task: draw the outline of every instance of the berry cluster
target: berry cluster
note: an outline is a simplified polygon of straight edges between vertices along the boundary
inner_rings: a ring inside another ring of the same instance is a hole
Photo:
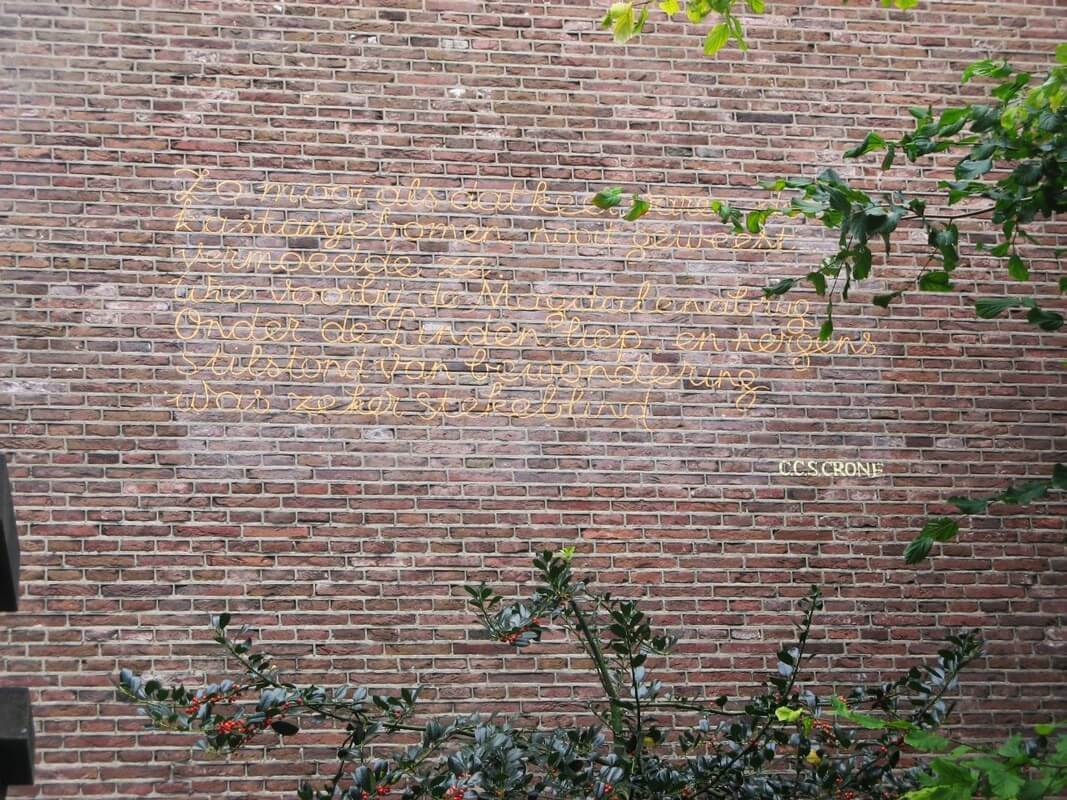
[[[386,783],[376,788],[375,793],[378,797],[384,797],[392,791],[392,787]],[[364,790],[360,792],[360,800],[370,800],[372,795],[369,791]]]
[[[247,735],[253,728],[241,720],[233,719],[228,719],[218,723],[217,730],[223,734],[228,734]]]
[[[822,719],[816,719],[813,723],[813,729],[818,732],[829,738],[835,736],[834,731],[834,726],[830,721]]]
[[[454,785],[445,790],[444,796],[445,800],[462,800],[465,794],[464,788]]]
[[[843,789],[843,778],[839,776],[835,780],[835,785],[834,796],[835,800],[855,800],[856,792],[850,789]]]
[[[502,641],[508,644],[515,644],[522,635],[538,627],[543,623],[541,617],[534,617],[530,623],[507,634],[501,634],[497,637],[499,641]]]

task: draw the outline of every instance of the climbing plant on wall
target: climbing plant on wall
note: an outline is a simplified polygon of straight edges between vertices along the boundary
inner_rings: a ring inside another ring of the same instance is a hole
[[[978,255],[994,261],[1015,291],[974,298],[975,314],[985,320],[1018,313],[1045,335],[1062,335],[1064,313],[1041,298],[1036,279],[1051,279],[1054,286],[1043,293],[1067,292],[1067,278],[1060,274],[1060,252],[1037,249],[1042,225],[1067,208],[1067,44],[1060,44],[1048,72],[1038,76],[991,59],[974,62],[963,73],[961,82],[984,81],[989,90],[980,102],[908,109],[914,123],[913,131],[895,139],[871,131],[843,157],[858,160],[876,153],[875,174],[931,161],[952,173],[938,184],[941,194],[933,199],[900,191],[880,192],[867,187],[874,179],[848,180],[831,168],[815,174],[773,177],[761,182],[759,188],[780,199],[749,209],[718,199],[709,202],[722,221],[738,232],[760,233],[770,220],[783,217],[823,226],[837,235],[834,250],[802,276],[786,276],[763,291],[777,297],[805,284],[827,300],[819,337],[829,339],[834,329],[834,309],[850,299],[850,290],[879,276],[879,266],[893,263],[893,239],[916,227],[925,233],[926,257],[909,282],[873,296],[873,305],[886,309],[906,298],[908,291],[954,292],[954,276],[961,264]],[[982,514],[993,504],[1026,504],[1067,489],[1067,464],[1059,463],[1045,477],[1016,484],[984,497],[953,496],[946,499],[959,514]],[[952,540],[961,528],[954,516],[930,518],[904,552],[908,564],[925,559],[935,543]],[[626,194],[621,186],[600,191],[591,201],[603,210],[623,206]],[[624,219],[637,221],[653,207],[639,192],[632,192]],[[966,220],[980,228],[970,237],[960,233]]]

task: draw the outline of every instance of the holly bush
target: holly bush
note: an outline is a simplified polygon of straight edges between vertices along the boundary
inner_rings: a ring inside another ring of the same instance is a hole
[[[779,648],[774,672],[748,698],[698,697],[668,689],[652,670],[663,666],[676,638],[657,629],[637,601],[594,589],[590,578],[575,575],[571,549],[537,554],[533,561],[537,584],[527,599],[508,601],[485,585],[465,587],[471,607],[490,638],[509,648],[537,647],[546,629],[557,628],[581,649],[602,694],[584,705],[583,722],[566,728],[545,717],[527,725],[496,716],[463,716],[446,720],[420,717],[417,687],[382,696],[351,686],[299,685],[287,679],[269,655],[256,648],[246,629],[233,632],[229,614],[213,618],[214,638],[233,660],[234,675],[196,690],[122,669],[118,682],[121,695],[139,704],[153,728],[201,734],[200,748],[232,756],[250,743],[297,736],[307,724],[337,728],[336,764],[314,784],[300,785],[299,800],[366,800],[380,796],[466,800],[480,798],[625,800],[679,798],[884,800],[924,788],[922,767],[901,765],[912,741],[927,747],[948,714],[960,671],[981,654],[980,640],[974,631],[953,636],[929,665],[912,668],[892,682],[856,688],[846,695],[823,691],[807,674],[813,621],[823,602],[815,589],[801,603],[795,640]]]

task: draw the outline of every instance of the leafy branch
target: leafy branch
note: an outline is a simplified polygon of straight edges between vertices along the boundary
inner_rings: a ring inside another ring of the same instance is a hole
[[[992,244],[977,240],[972,251],[997,259],[1011,282],[1029,282],[1033,266],[1023,245],[1040,243],[1031,232],[1032,226],[1067,210],[1067,42],[1056,47],[1055,62],[1039,82],[1028,72],[1016,72],[1009,64],[986,59],[967,66],[962,76],[963,84],[978,78],[994,82],[986,99],[935,113],[931,107],[909,109],[915,129],[895,140],[870,131],[859,144],[844,153],[845,158],[859,158],[874,152],[883,153],[878,167],[883,173],[894,168],[900,155],[910,164],[933,155],[954,153],[953,179],[939,181],[944,207],[932,213],[928,198],[897,192],[874,194],[851,183],[829,168],[812,177],[782,177],[760,182],[762,189],[788,195],[788,203],[746,209],[721,200],[710,201],[710,208],[737,233],[760,234],[771,219],[782,217],[817,223],[837,233],[836,249],[802,277],[786,277],[763,289],[766,297],[781,296],[806,283],[827,302],[818,337],[825,341],[833,336],[835,302],[847,301],[853,287],[875,276],[875,243],[881,239],[886,259],[892,255],[892,239],[904,225],[919,225],[926,233],[927,257],[908,284],[872,296],[873,305],[887,309],[914,287],[927,292],[953,292],[954,274],[965,258],[958,222],[972,218],[997,228],[1000,237]],[[974,304],[977,317],[991,320],[1011,311],[1025,311],[1025,320],[1047,334],[1064,328],[1064,312],[1042,305],[1032,296],[977,297]],[[1062,464],[1049,477],[985,498],[950,498],[963,514],[984,513],[992,501],[1023,505],[1065,486]],[[929,519],[904,553],[907,563],[918,563],[930,553],[935,543],[953,540],[960,525],[949,516]],[[622,205],[625,192],[617,186],[598,191],[591,202],[601,210]],[[624,218],[635,222],[654,207],[635,192]],[[1067,276],[1058,276],[1058,291],[1067,293]],[[971,207],[953,209],[966,201]]]
[[[713,56],[733,40],[741,52],[749,50],[744,34],[743,22],[740,15],[745,12],[757,15],[764,14],[766,7],[766,0],[663,0],[655,3],[655,8],[669,18],[683,12],[690,23],[702,23],[714,13],[716,22],[705,32],[703,47],[705,55]],[[601,21],[601,27],[611,30],[616,42],[625,43],[641,33],[649,18],[652,0],[635,0],[631,2],[612,2]],[[882,6],[908,9],[918,5],[919,0],[880,0]]]

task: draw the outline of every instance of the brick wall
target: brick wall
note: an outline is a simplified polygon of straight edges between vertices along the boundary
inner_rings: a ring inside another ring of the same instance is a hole
[[[729,692],[758,678],[809,582],[824,585],[829,605],[817,630],[819,652],[844,668],[825,680],[871,679],[933,651],[950,628],[982,625],[991,653],[963,689],[981,701],[968,719],[989,731],[1067,709],[1062,683],[1067,638],[1062,519],[1047,506],[979,520],[928,569],[904,569],[902,547],[947,495],[1047,473],[1064,445],[1062,346],[1021,322],[975,320],[969,298],[1010,290],[981,258],[960,268],[960,294],[909,296],[888,312],[871,307],[870,295],[915,274],[923,235],[905,234],[879,275],[837,310],[835,341],[821,352],[811,340],[823,313],[816,297],[799,292],[777,307],[755,302],[768,281],[806,272],[832,244],[817,232],[775,222],[766,241],[729,236],[700,206],[710,195],[756,204],[755,178],[839,165],[838,153],[868,129],[905,130],[908,106],[957,98],[959,73],[971,59],[1002,54],[1039,71],[1067,27],[1062,3],[928,2],[914,12],[887,11],[870,2],[775,2],[749,27],[753,50],[705,61],[692,28],[661,23],[623,49],[594,26],[604,3],[405,0],[390,3],[205,0],[0,1],[3,41],[0,130],[0,436],[11,465],[24,551],[22,610],[0,624],[3,682],[34,687],[39,736],[38,786],[17,797],[284,797],[307,766],[260,756],[224,765],[188,758],[185,739],[147,733],[110,687],[119,664],[198,679],[221,668],[205,620],[223,609],[258,629],[305,681],[331,675],[378,687],[425,683],[434,704],[567,713],[587,690],[569,650],[558,644],[512,656],[478,639],[455,584],[484,578],[515,586],[533,549],[573,543],[601,581],[656,595],[648,605],[684,633],[671,682]],[[587,197],[611,184],[652,193],[657,208],[634,226],[587,208]],[[866,475],[791,475],[793,461],[875,463]],[[1028,291],[1047,293],[1059,231],[1049,226]],[[930,192],[941,172],[906,167],[881,185]],[[306,758],[330,760],[329,737],[304,733]],[[848,177],[877,179],[867,162],[840,167]]]

